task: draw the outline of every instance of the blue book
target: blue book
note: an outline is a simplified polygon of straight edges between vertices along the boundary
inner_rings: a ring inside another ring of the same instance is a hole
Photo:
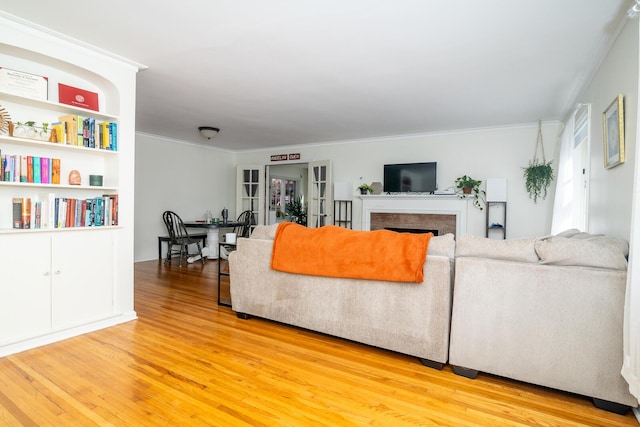
[[[41,183],[41,164],[40,157],[38,156],[34,156],[32,157],[33,165],[33,182],[36,183]]]

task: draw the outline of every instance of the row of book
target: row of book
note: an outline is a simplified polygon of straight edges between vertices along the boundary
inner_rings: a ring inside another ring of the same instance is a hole
[[[60,184],[60,174],[61,160],[57,158],[52,158],[35,156],[13,155],[2,155],[0,150],[0,181],[53,184]]]
[[[79,227],[113,226],[118,224],[118,194],[105,195],[101,197],[83,199],[65,198],[60,198],[51,193],[38,198],[13,198],[13,228],[20,229],[45,229]]]
[[[94,117],[86,117],[79,115],[69,114],[60,117],[58,122],[52,123],[52,131],[55,131],[55,141],[59,143],[90,148],[96,148],[113,151],[118,151],[117,123],[113,122],[98,122]]]

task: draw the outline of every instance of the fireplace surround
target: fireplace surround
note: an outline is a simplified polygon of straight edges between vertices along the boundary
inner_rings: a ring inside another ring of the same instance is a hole
[[[461,199],[454,195],[424,195],[403,194],[399,195],[370,195],[360,196],[362,203],[362,230],[369,230],[392,228],[427,230],[437,230],[439,235],[450,233],[459,236],[466,234],[467,224],[467,213],[468,207],[467,200]]]

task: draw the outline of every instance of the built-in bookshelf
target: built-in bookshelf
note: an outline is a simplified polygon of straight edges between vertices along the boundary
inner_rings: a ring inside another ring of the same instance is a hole
[[[0,12],[0,68],[14,70],[42,77],[47,92],[34,87],[37,96],[17,92],[11,87],[0,87],[0,111],[4,123],[12,122],[13,128],[0,126],[0,257],[3,261],[3,279],[0,285],[0,356],[135,319],[133,307],[133,196],[135,141],[135,94],[136,74],[143,66]],[[72,105],[57,92],[63,84],[96,97],[88,109]],[[20,217],[19,225],[14,223],[14,214]]]
[[[18,96],[0,91],[0,104],[12,119],[9,131],[0,136],[0,203],[11,204],[11,216],[7,215],[7,206],[0,207],[0,229],[44,230],[75,227],[116,226],[118,201],[118,136],[117,131],[118,117],[47,101]],[[103,185],[90,185],[90,175],[103,177]],[[52,131],[52,123],[64,123],[63,132]],[[31,122],[46,124],[37,127],[37,131],[23,123]],[[21,218],[16,218],[16,202],[21,204]],[[25,128],[16,136],[18,127]],[[19,119],[13,123],[14,116]]]

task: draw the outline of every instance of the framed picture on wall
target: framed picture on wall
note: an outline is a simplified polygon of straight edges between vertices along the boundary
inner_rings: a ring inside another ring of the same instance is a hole
[[[604,167],[608,169],[618,165],[624,163],[624,97],[620,93],[611,103],[603,113],[603,134],[604,156]]]

